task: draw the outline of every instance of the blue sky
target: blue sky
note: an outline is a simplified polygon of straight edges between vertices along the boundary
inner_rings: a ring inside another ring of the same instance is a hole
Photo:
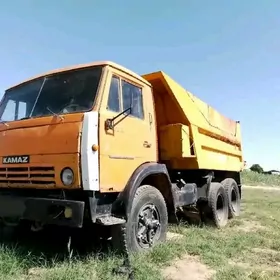
[[[0,58],[1,64],[0,97],[7,87],[39,73],[63,66],[99,60],[111,60],[121,64],[140,74],[162,69],[186,88],[230,118],[241,121],[245,159],[249,164],[260,163],[265,169],[280,168],[280,115],[279,111],[280,91],[280,19],[279,15],[280,1],[275,0],[235,1],[215,0],[185,0],[161,1],[157,0],[149,1],[109,1],[69,0],[51,1],[11,0],[2,3],[0,11]]]

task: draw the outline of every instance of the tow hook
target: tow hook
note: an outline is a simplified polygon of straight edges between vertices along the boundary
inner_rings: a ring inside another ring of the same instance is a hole
[[[36,222],[32,223],[31,227],[31,231],[36,232],[38,232],[42,230],[43,228],[43,224],[39,222]]]

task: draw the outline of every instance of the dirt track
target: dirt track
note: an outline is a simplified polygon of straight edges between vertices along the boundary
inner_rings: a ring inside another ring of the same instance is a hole
[[[275,187],[267,186],[251,186],[243,185],[242,187],[246,189],[256,189],[263,190],[276,191],[280,191],[280,187],[276,186]]]

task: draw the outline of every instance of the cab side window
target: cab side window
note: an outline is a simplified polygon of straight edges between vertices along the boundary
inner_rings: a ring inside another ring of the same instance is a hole
[[[122,81],[122,90],[123,110],[125,110],[131,108],[131,111],[130,115],[140,119],[144,119],[143,100],[142,94],[142,90],[141,88],[134,85],[123,80]]]
[[[120,80],[118,77],[114,76],[113,75],[111,82],[109,93],[108,101],[107,106],[107,110],[109,110],[115,112],[120,112]]]

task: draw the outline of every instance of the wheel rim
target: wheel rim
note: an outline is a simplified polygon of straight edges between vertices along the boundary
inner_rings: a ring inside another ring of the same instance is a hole
[[[237,212],[238,208],[238,196],[235,189],[233,188],[231,192],[231,203],[233,212]]]
[[[224,209],[225,205],[224,202],[224,198],[220,193],[217,198],[216,205],[217,219],[220,221],[224,219],[225,213]]]
[[[145,248],[145,249],[151,247],[155,242],[159,240],[161,228],[159,211],[158,211],[157,207],[153,204],[145,204],[140,210],[138,216],[137,225],[137,229],[136,233],[137,237],[137,241],[140,247]]]

